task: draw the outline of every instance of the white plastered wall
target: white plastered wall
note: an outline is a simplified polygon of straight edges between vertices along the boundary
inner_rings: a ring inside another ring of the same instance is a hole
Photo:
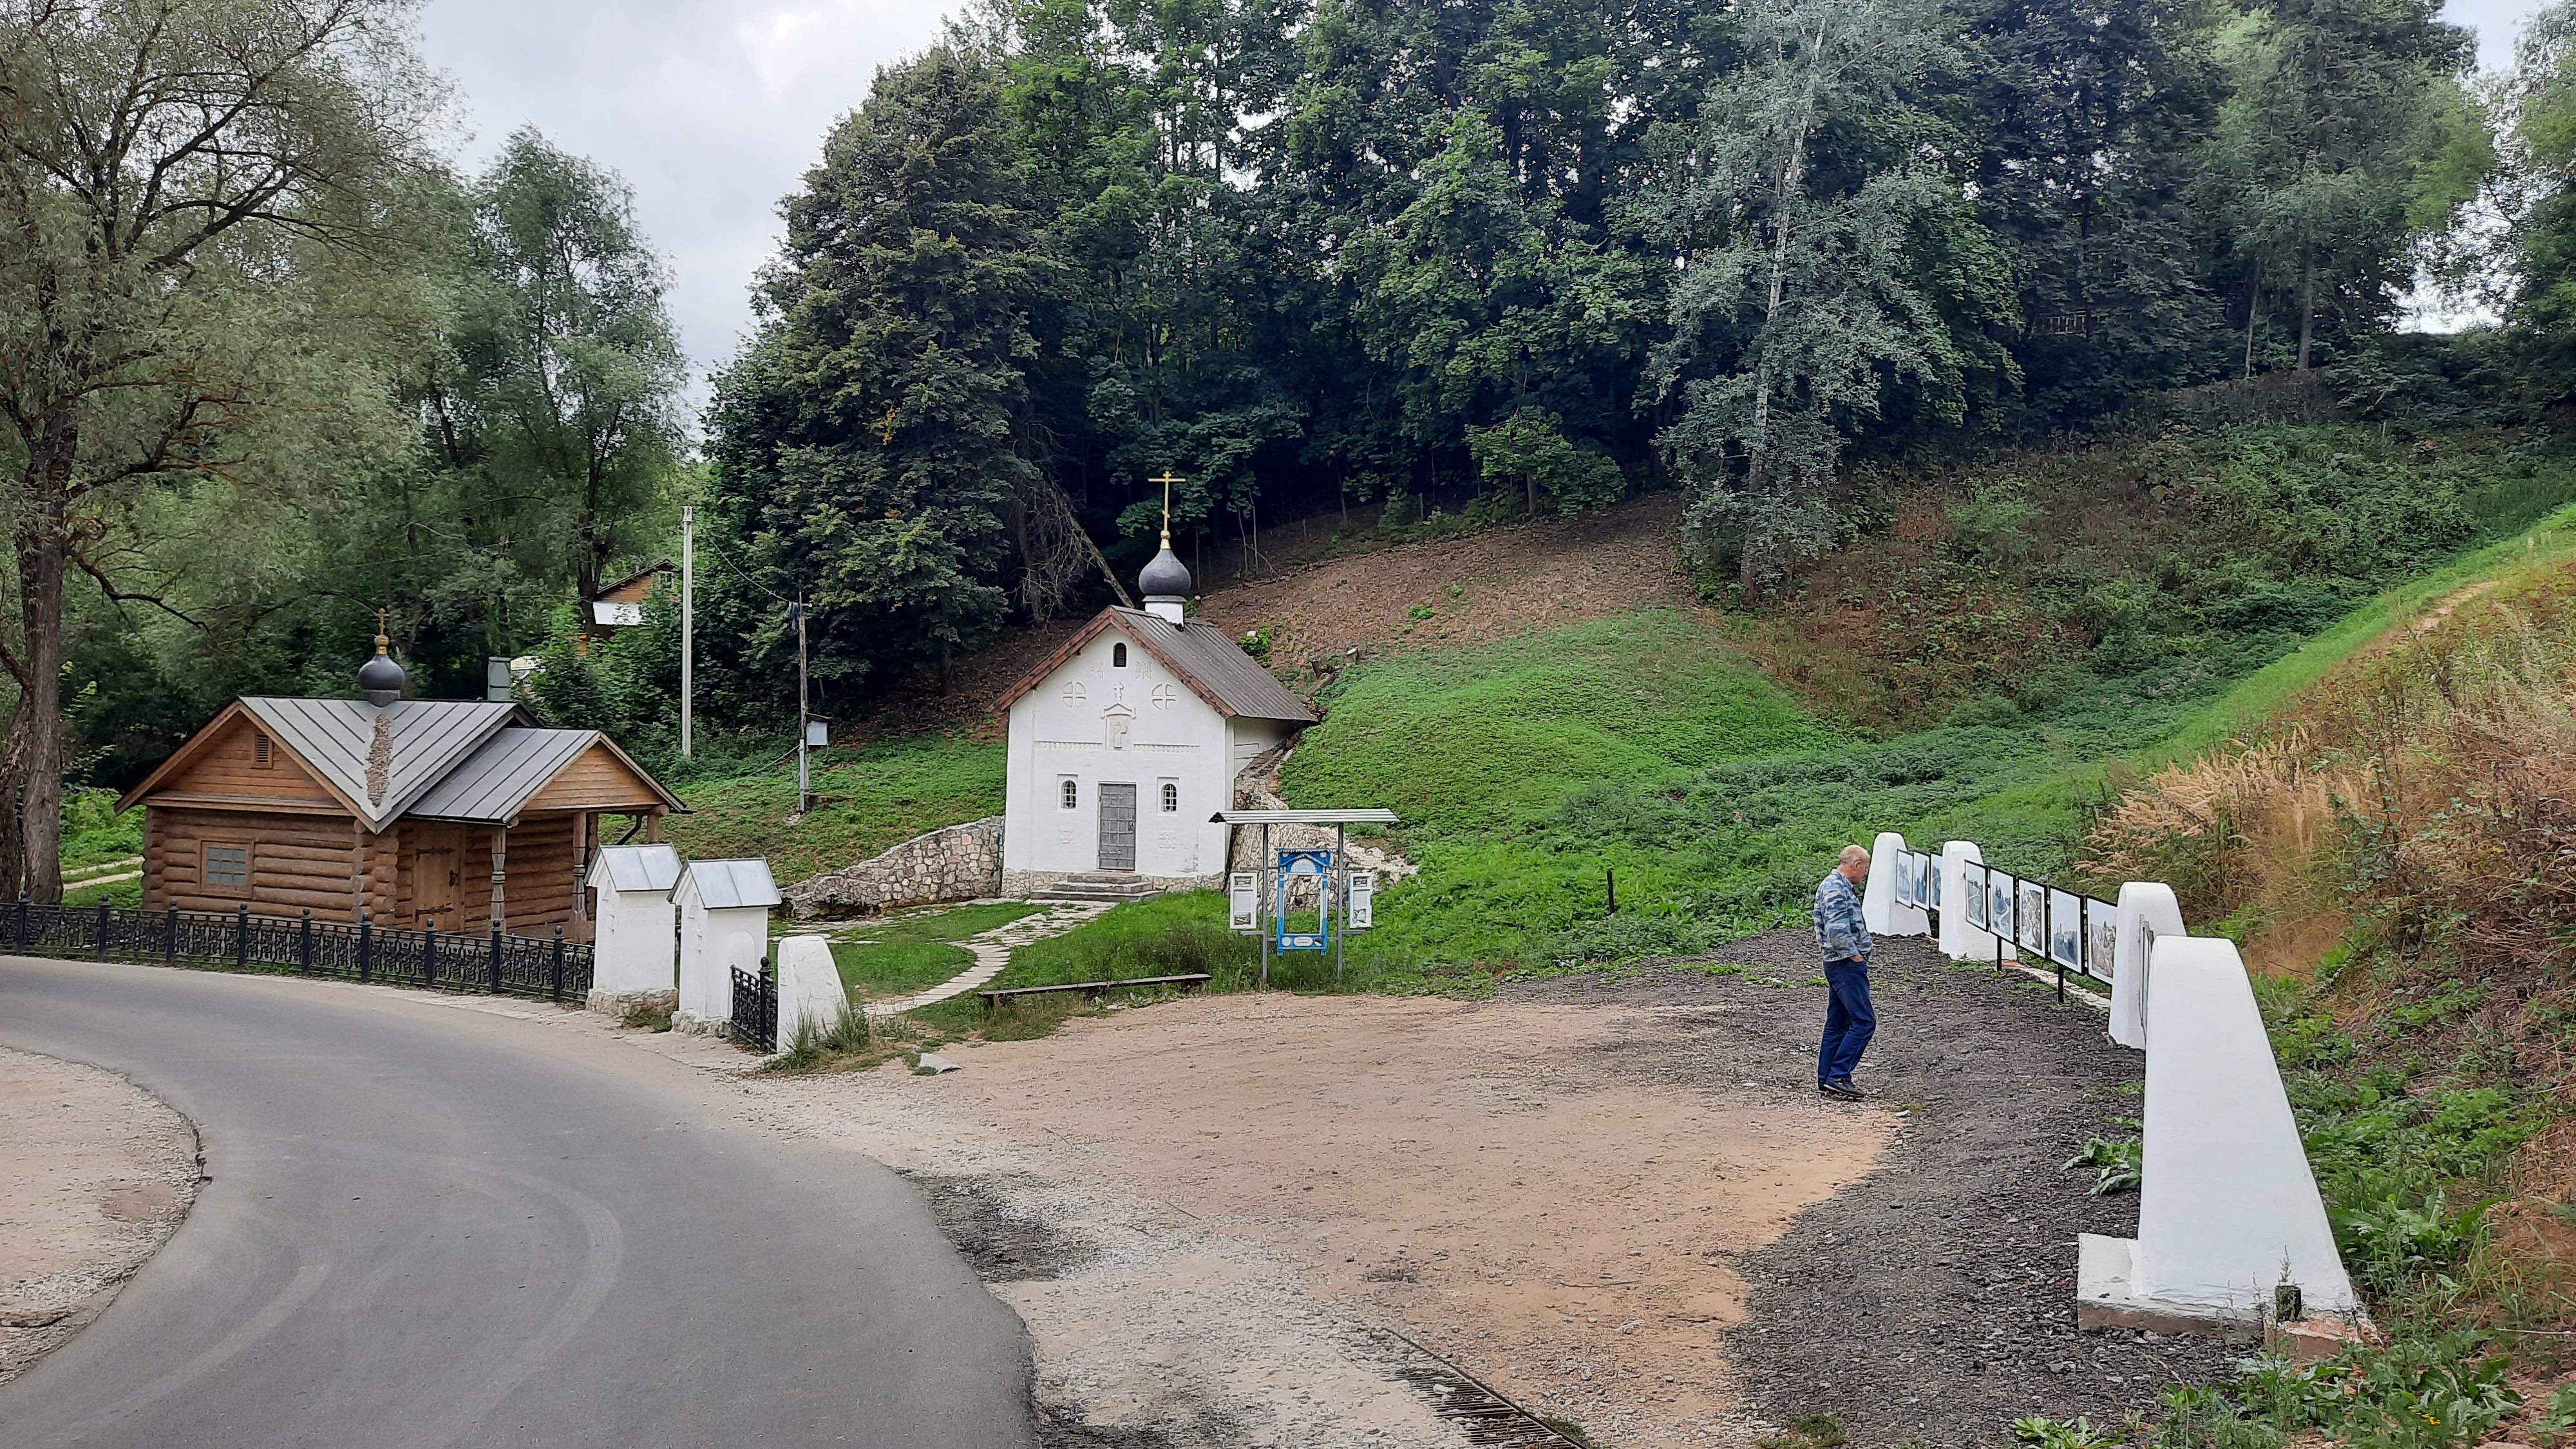
[[[1131,782],[1137,789],[1136,873],[1141,876],[1212,881],[1224,870],[1226,831],[1210,817],[1231,806],[1232,781],[1240,764],[1284,738],[1289,725],[1227,718],[1122,631],[1112,626],[1015,703],[1009,711],[1004,872],[1058,875],[1097,870],[1099,866],[1099,785]],[[1076,806],[1061,806],[1062,783],[1069,776],[1076,784]],[[1175,786],[1174,809],[1164,810],[1161,785]],[[1127,666],[1113,664],[1117,644],[1127,647]],[[1124,718],[1123,741],[1111,727],[1112,718]]]
[[[707,1021],[722,1021],[731,1015],[732,970],[738,969],[756,975],[766,947],[769,910],[756,907],[708,910],[692,876],[684,874],[674,893],[678,912],[680,1009]]]
[[[618,993],[673,990],[676,985],[675,909],[668,891],[618,890],[601,883],[594,892],[596,919],[593,989]]]
[[[2119,895],[2109,1034],[2119,1044],[2143,1051],[2147,1044],[2147,957],[2154,939],[2159,936],[2181,937],[2187,933],[2171,886],[2158,882],[2130,882],[2123,885]]]

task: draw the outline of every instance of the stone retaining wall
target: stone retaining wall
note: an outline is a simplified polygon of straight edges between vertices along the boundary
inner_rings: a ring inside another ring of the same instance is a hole
[[[801,920],[822,916],[864,914],[916,905],[977,899],[995,893],[1001,872],[1003,817],[995,816],[926,833],[896,846],[870,860],[785,886],[782,895],[793,918]]]

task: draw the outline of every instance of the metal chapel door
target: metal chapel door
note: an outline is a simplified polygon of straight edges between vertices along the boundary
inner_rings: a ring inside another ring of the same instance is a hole
[[[1105,783],[1098,787],[1098,869],[1132,871],[1135,867],[1137,804],[1137,786],[1132,783],[1119,784]]]

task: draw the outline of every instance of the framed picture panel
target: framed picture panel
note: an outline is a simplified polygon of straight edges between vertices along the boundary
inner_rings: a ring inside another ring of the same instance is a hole
[[[1965,863],[1962,869],[1962,889],[1964,918],[1971,927],[1981,930],[1988,929],[1989,917],[1987,890],[1987,871],[1981,864]]]
[[[1914,881],[1907,854],[1899,851],[1892,864],[1894,885],[1893,889],[1894,903],[1899,907],[1909,907],[1915,904],[1912,895]]]
[[[2008,874],[2000,871],[1990,871],[1988,877],[1988,930],[1997,935],[2010,937],[2012,932],[2016,879]]]
[[[2022,948],[2043,956],[2047,953],[2046,889],[2041,883],[2017,879],[2015,906],[2016,943]]]
[[[2087,926],[2083,967],[2093,975],[2108,980],[2112,975],[2116,954],[2118,908],[2113,904],[2096,899],[2088,899],[2085,906]]]
[[[2068,891],[2051,889],[2049,903],[2050,927],[2048,951],[2051,959],[2069,968],[2081,968],[2083,906],[2081,898]]]
[[[1943,890],[1942,858],[1938,855],[1928,854],[1923,857],[1925,863],[1924,900],[1929,908],[1937,910],[1942,906]]]

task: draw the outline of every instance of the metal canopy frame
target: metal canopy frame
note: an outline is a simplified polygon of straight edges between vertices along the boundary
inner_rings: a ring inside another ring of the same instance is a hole
[[[1329,869],[1320,882],[1318,927],[1330,940],[1337,983],[1343,975],[1343,931],[1331,928],[1330,913],[1337,907],[1347,910],[1350,871],[1347,844],[1348,825],[1401,823],[1395,812],[1383,806],[1351,809],[1300,809],[1216,811],[1210,823],[1260,827],[1261,845],[1256,865],[1256,913],[1269,912],[1277,919],[1284,919],[1284,899],[1278,911],[1272,911],[1272,893],[1285,891],[1286,883],[1271,846],[1270,829],[1275,825],[1333,826],[1336,833]],[[1261,940],[1260,988],[1266,990],[1274,927],[1256,914],[1255,933]]]

